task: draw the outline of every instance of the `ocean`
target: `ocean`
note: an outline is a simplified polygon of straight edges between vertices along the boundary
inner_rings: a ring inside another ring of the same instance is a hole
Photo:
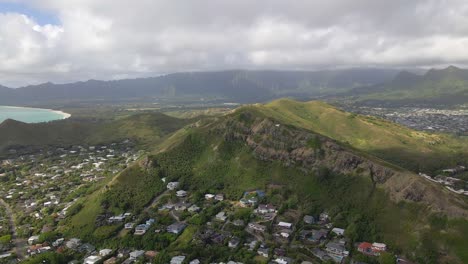
[[[34,108],[20,107],[0,106],[0,123],[7,119],[12,119],[23,122],[28,123],[33,123],[46,122],[56,120],[64,119],[70,117],[70,115],[64,112],[47,109]]]

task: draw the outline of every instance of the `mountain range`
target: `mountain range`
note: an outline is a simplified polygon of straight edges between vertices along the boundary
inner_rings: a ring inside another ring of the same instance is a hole
[[[468,102],[468,70],[459,68],[452,66],[442,69],[432,69],[421,75],[416,74],[406,71],[400,72],[393,80],[370,86],[354,88],[344,94],[346,96],[350,96],[356,99],[360,104],[380,105],[403,106],[426,105],[426,106],[435,105],[449,105],[464,104]]]
[[[348,100],[366,105],[408,106],[421,105],[456,105],[468,102],[468,70],[451,66],[444,69],[432,69],[423,74],[392,69],[365,68],[321,71],[259,71],[237,70],[214,72],[193,72],[177,73],[156,77],[107,81],[92,80],[65,84],[46,83],[13,89],[0,85],[0,105],[30,105],[28,106],[63,104],[78,102],[125,102],[142,101],[153,102],[159,100],[180,101],[203,101],[249,103],[264,102],[284,97],[289,97],[305,100],[313,98],[332,98],[340,100]]]
[[[216,72],[197,72],[175,73],[157,77],[108,81],[89,80],[89,81],[64,84],[47,83],[12,89],[0,86],[0,104],[7,105],[41,105],[82,101],[93,101],[97,102],[114,101],[131,101],[138,100],[149,101],[159,99],[174,99],[181,100],[188,99],[197,100],[201,99],[231,101],[245,103],[266,101],[287,96],[298,97],[305,97],[318,96],[347,90],[351,88],[376,84],[390,80],[399,72],[391,69],[371,69],[353,69],[318,71],[258,71],[236,70]]]

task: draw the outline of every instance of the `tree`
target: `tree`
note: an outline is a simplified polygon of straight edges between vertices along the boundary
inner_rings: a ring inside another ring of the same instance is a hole
[[[11,235],[6,235],[1,237],[0,238],[0,244],[5,245],[9,244],[12,238]]]
[[[379,263],[382,264],[392,264],[396,263],[396,258],[393,254],[386,252],[382,252],[379,258]]]

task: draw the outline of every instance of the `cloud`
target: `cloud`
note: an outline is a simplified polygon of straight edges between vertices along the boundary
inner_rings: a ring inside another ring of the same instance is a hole
[[[53,14],[61,23],[57,25],[40,25],[32,15],[0,11],[0,83],[15,86],[46,81],[63,82],[90,79],[111,79],[130,77],[150,76],[172,72],[199,70],[216,70],[236,68],[263,69],[315,69],[339,67],[374,66],[391,67],[422,66],[427,67],[444,64],[468,64],[468,53],[464,52],[468,38],[468,2],[461,0],[400,0],[388,1],[380,0],[330,1],[300,0],[284,1],[280,0],[236,1],[203,0],[191,1],[147,0],[134,1],[126,0],[27,0],[16,0],[34,9]]]

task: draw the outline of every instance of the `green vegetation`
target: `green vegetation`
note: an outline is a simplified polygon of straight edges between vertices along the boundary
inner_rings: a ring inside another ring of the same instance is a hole
[[[86,119],[74,120],[74,119],[55,121],[47,123],[28,124],[12,120],[8,120],[0,124],[0,153],[8,148],[27,148],[42,147],[63,146],[85,144],[103,144],[130,139],[134,140],[143,146],[150,147],[160,143],[163,138],[167,135],[194,121],[190,119],[179,119],[155,112],[155,113],[140,114],[132,115],[113,120],[96,120]]]
[[[431,134],[412,130],[403,126],[378,118],[347,113],[325,103],[316,101],[302,103],[296,101],[283,99],[275,101],[265,105],[257,105],[253,107],[240,109],[239,111],[257,111],[282,123],[291,125],[318,133],[349,145],[358,150],[372,154],[389,162],[406,168],[415,171],[431,172],[444,167],[454,166],[459,163],[468,162],[468,139],[442,134]]]
[[[360,241],[384,241],[394,253],[406,255],[421,263],[435,263],[441,259],[437,252],[443,252],[455,263],[468,262],[468,256],[465,251],[468,241],[464,235],[467,231],[468,222],[464,219],[454,219],[435,214],[425,205],[404,200],[397,202],[391,197],[393,193],[387,192],[368,175],[357,172],[341,173],[326,167],[307,169],[281,158],[268,158],[264,152],[255,152],[241,132],[265,129],[253,141],[259,144],[258,148],[274,149],[276,145],[293,143],[318,153],[325,151],[341,151],[326,147],[325,136],[338,141],[346,150],[373,160],[379,160],[379,164],[390,166],[372,155],[406,168],[417,170],[432,170],[461,161],[466,161],[467,141],[446,135],[436,135],[414,131],[381,119],[349,114],[323,103],[317,102],[301,103],[289,100],[279,100],[269,104],[244,107],[225,117],[202,122],[192,127],[179,130],[160,145],[153,147],[156,151],[145,160],[126,170],[80,202],[82,206],[67,224],[71,235],[85,238],[89,241],[146,249],[167,249],[157,257],[167,261],[169,251],[183,252],[191,259],[202,256],[212,260],[226,259],[231,254],[226,247],[191,245],[190,240],[199,228],[216,214],[227,207],[227,203],[219,203],[193,216],[183,215],[190,225],[178,239],[169,234],[158,234],[151,230],[143,237],[125,236],[116,239],[118,224],[99,228],[95,224],[96,217],[103,212],[120,213],[130,210],[135,214],[146,213],[144,208],[165,189],[161,179],[165,177],[169,181],[180,181],[180,188],[195,194],[191,199],[199,200],[203,193],[222,193],[230,200],[239,200],[245,191],[258,189],[267,191],[271,194],[265,202],[275,203],[281,213],[297,211],[299,215],[306,214],[316,215],[325,210],[329,212],[336,226],[346,228],[346,236],[352,243]],[[267,119],[287,128],[280,133],[259,125]],[[298,143],[289,134],[300,131],[311,135],[304,142]],[[236,253],[237,260],[246,262],[253,257],[251,253],[239,249]],[[236,218],[248,221],[250,213],[242,208],[234,213]],[[383,255],[380,260],[383,264],[393,260],[392,256]],[[285,141],[273,141],[272,138],[285,138]],[[271,190],[270,185],[279,186],[278,190]],[[440,192],[446,199],[447,193]]]
[[[388,105],[422,104],[429,105],[439,104],[452,106],[458,104],[464,104],[468,99],[468,70],[451,66],[447,68],[439,70],[433,69],[428,71],[425,75],[421,76],[407,72],[402,72],[392,81],[379,85],[355,90],[359,95],[357,100]]]

